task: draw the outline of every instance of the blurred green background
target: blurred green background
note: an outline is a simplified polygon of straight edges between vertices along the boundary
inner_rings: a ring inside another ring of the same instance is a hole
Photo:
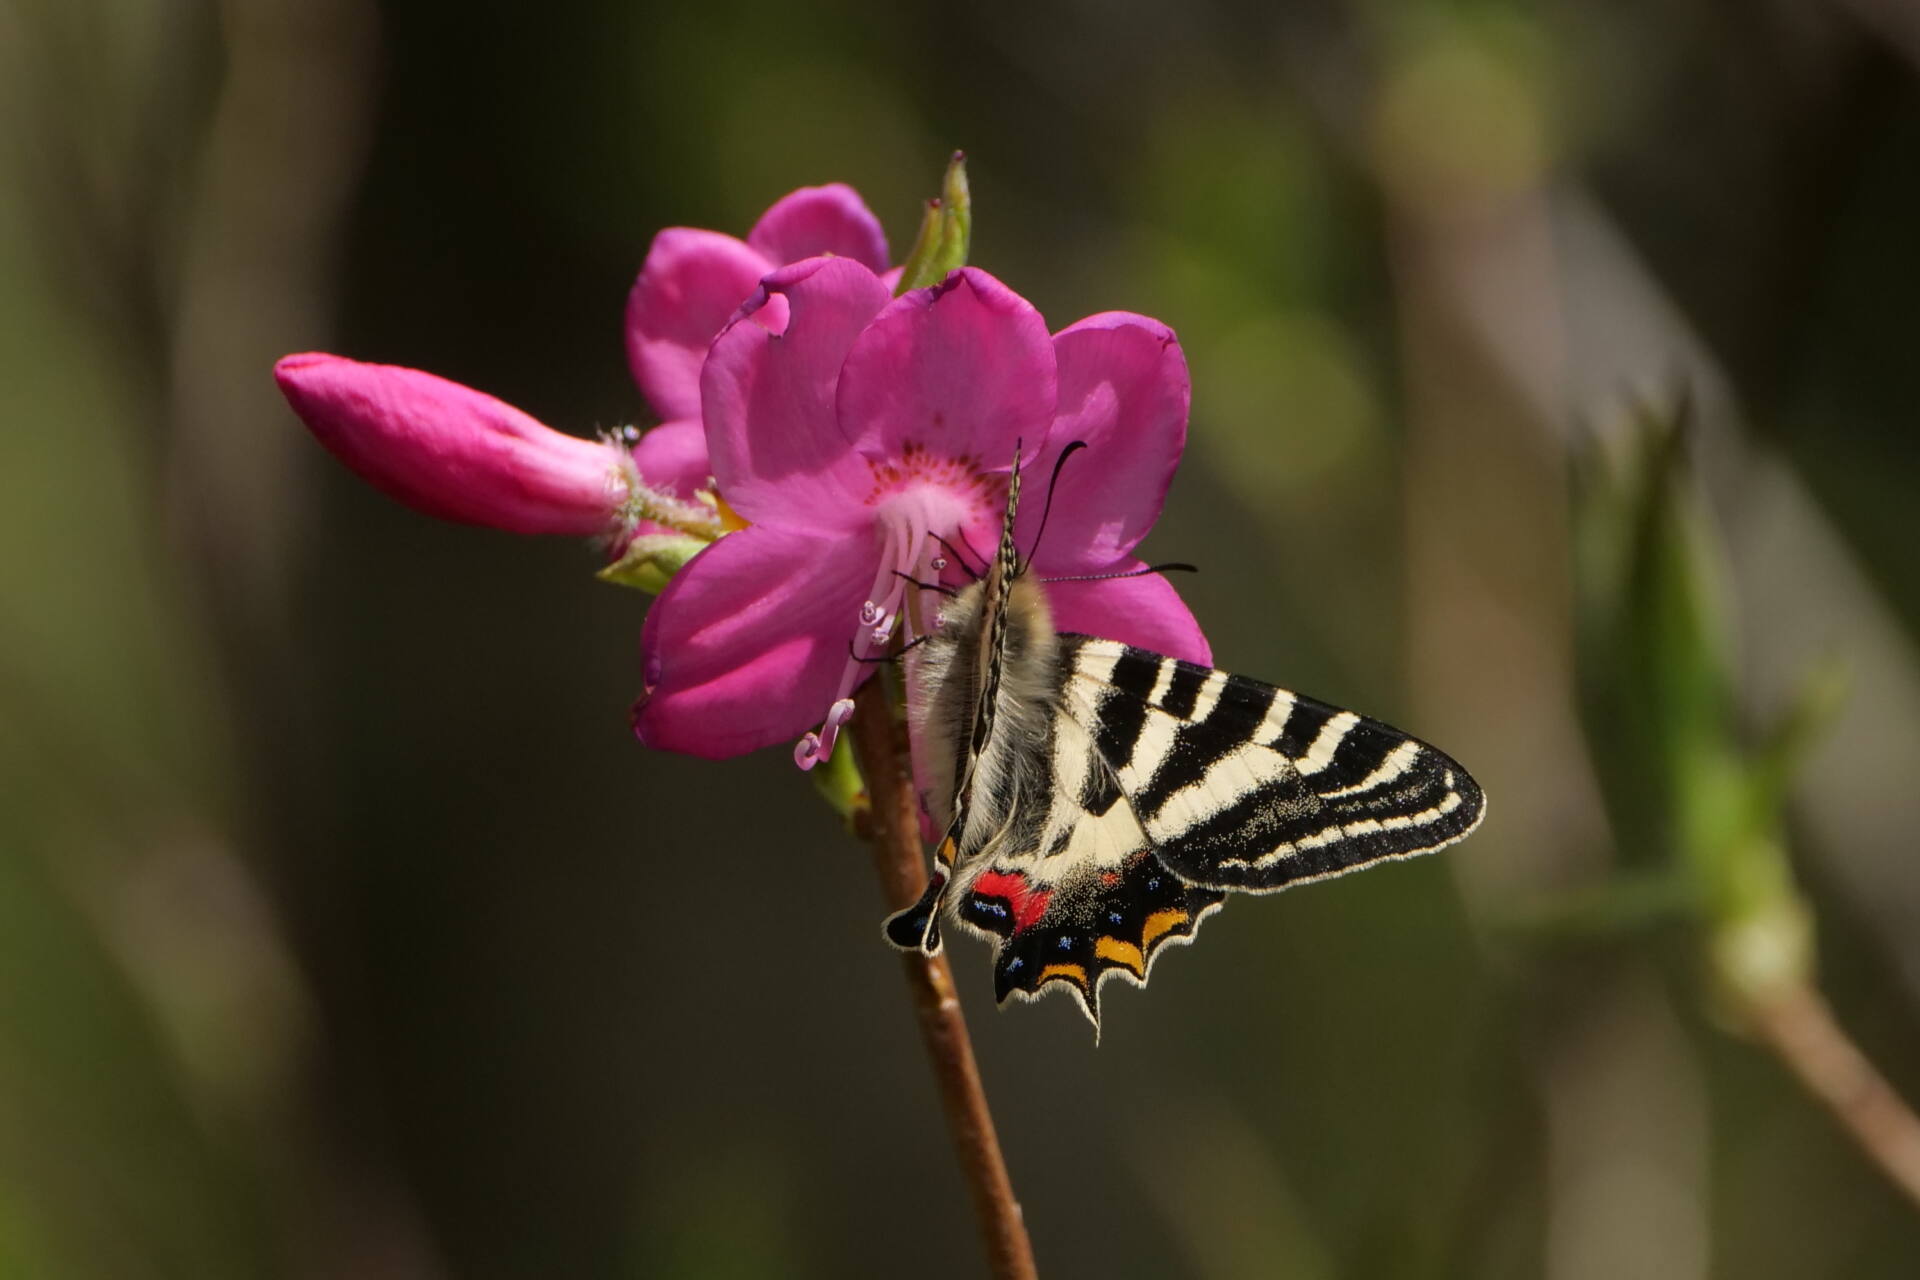
[[[1811,662],[1844,666],[1853,692],[1797,773],[1787,833],[1837,1014],[1904,1093],[1920,1097],[1920,546],[1911,519],[1920,477],[1920,22],[1901,0],[895,5],[740,3],[659,9],[615,0],[0,0],[0,1277],[976,1276],[980,1257],[867,862],[780,750],[723,766],[644,752],[626,732],[645,597],[595,582],[590,549],[432,523],[358,484],[305,436],[268,377],[277,355],[312,348],[435,370],[579,433],[646,419],[620,347],[623,296],[658,227],[745,228],[780,193],[830,179],[857,184],[902,252],[951,147],[971,154],[976,261],[1033,299],[1056,327],[1098,309],[1144,310],[1181,332],[1195,381],[1191,449],[1149,553],[1203,564],[1182,586],[1225,665],[1396,720],[1468,762],[1491,796],[1488,824],[1459,850],[1274,899],[1236,901],[1142,993],[1111,989],[1100,1048],[1065,1000],[995,1013],[984,949],[960,942],[953,960],[1043,1274],[1060,1277],[1911,1277],[1920,1266],[1920,1218],[1717,1002],[1685,919],[1616,927],[1603,886],[1667,855],[1597,781],[1630,760],[1579,721],[1572,457],[1630,447],[1633,406],[1691,393],[1689,503],[1737,720],[1768,724]],[[1567,901],[1600,902],[1598,927],[1564,928]]]

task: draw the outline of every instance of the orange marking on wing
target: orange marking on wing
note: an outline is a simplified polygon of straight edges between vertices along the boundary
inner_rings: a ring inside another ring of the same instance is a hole
[[[1111,936],[1103,936],[1096,940],[1095,954],[1099,958],[1127,968],[1136,976],[1144,976],[1144,965],[1143,954],[1140,948]]]
[[[950,835],[939,845],[935,852],[935,857],[941,864],[950,868],[953,864],[955,855],[955,842]]]
[[[1189,912],[1177,909],[1168,909],[1153,913],[1148,917],[1143,926],[1141,947],[1143,951],[1150,950],[1161,937],[1190,920]]]
[[[1045,967],[1042,971],[1036,986],[1055,978],[1059,978],[1067,980],[1084,990],[1087,984],[1086,970],[1078,964],[1053,964]]]

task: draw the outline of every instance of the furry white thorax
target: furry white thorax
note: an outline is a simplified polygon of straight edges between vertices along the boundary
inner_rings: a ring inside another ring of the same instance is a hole
[[[1038,748],[1047,741],[1059,694],[1058,641],[1041,587],[1029,579],[1015,579],[1005,591],[1006,632],[992,728],[977,758],[968,759],[976,712],[989,666],[994,603],[1001,590],[997,564],[982,581],[970,585],[943,603],[938,626],[914,654],[912,715],[929,776],[928,809],[943,828],[953,822],[961,793],[967,796],[964,828],[952,831],[958,849],[969,851],[971,867],[956,867],[958,877],[985,864],[981,855],[992,853],[1023,804],[1045,806],[1052,794],[1049,753]]]

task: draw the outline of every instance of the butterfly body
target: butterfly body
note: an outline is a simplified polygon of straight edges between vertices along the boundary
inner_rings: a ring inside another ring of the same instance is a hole
[[[1042,586],[1022,573],[1011,533],[1020,484],[1015,471],[998,555],[981,578],[946,599],[933,632],[909,657],[909,702],[930,812],[945,830],[927,891],[916,905],[888,919],[887,936],[897,946],[936,952],[943,919],[993,941],[996,997],[1030,999],[1064,986],[1098,1026],[1099,990],[1115,974],[1142,986],[1163,947],[1188,940],[1231,891],[1263,893],[1438,849],[1466,836],[1483,816],[1484,796],[1465,770],[1441,752],[1387,725],[1272,686],[1110,640],[1054,631]]]

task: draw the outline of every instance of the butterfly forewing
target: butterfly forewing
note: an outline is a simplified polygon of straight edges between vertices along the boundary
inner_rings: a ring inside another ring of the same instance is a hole
[[[1430,852],[1462,838],[1479,822],[1484,805],[1479,787],[1445,754],[1381,722],[1252,680],[1101,639],[1062,635],[1061,660],[1070,670],[1062,710],[1085,724],[1165,867],[1188,880],[1214,888],[1262,892],[1343,873],[1379,861]]]

